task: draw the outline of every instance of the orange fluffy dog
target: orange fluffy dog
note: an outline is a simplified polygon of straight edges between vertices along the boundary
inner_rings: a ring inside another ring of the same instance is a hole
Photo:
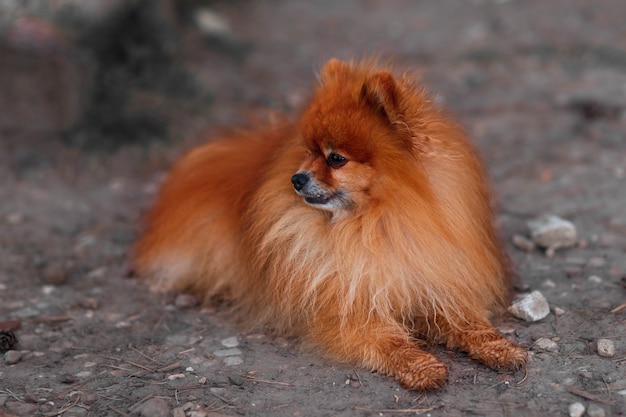
[[[158,288],[197,292],[208,299],[228,300],[250,325],[262,325],[284,334],[299,335],[327,356],[394,376],[407,388],[419,390],[438,388],[446,382],[447,370],[442,362],[419,347],[424,339],[459,349],[492,368],[518,368],[526,362],[526,351],[503,338],[489,323],[490,312],[499,309],[508,297],[507,261],[494,231],[486,173],[461,128],[438,110],[408,76],[398,76],[371,63],[350,64],[332,60],[322,69],[319,86],[301,115],[299,122],[231,136],[194,149],[175,164],[148,216],[145,233],[134,248],[137,271],[151,277]]]

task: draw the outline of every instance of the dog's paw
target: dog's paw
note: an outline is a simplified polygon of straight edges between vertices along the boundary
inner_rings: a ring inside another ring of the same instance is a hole
[[[487,341],[471,352],[471,356],[488,366],[495,369],[508,369],[515,370],[519,369],[525,365],[527,360],[527,350],[512,343],[503,337],[498,339]]]
[[[408,389],[420,391],[435,390],[444,386],[447,381],[448,371],[444,364],[432,355],[425,353],[407,363],[396,372],[396,377],[403,386]]]

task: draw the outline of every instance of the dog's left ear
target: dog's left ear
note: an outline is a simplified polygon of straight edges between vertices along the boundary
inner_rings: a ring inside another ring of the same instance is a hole
[[[397,103],[398,95],[396,83],[391,73],[384,71],[379,71],[369,77],[363,84],[360,95],[361,100],[378,112],[391,124],[398,120],[399,114],[398,101]]]

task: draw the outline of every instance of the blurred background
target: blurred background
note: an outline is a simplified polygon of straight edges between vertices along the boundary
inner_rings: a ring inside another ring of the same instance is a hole
[[[16,331],[24,357],[15,367],[0,367],[0,379],[22,402],[0,390],[0,405],[16,415],[33,415],[37,410],[50,414],[68,397],[73,381],[84,381],[86,391],[107,383],[107,395],[88,402],[98,415],[114,415],[111,400],[126,412],[142,398],[130,386],[171,400],[183,379],[158,385],[111,371],[93,383],[82,374],[84,361],[104,367],[101,352],[112,352],[136,363],[145,363],[145,351],[166,365],[180,359],[173,345],[201,332],[207,345],[238,333],[224,322],[148,292],[141,284],[121,278],[129,271],[128,253],[140,226],[140,219],[172,162],[183,152],[230,127],[271,119],[274,112],[296,114],[309,96],[318,69],[331,57],[349,60],[376,55],[401,69],[416,72],[437,103],[461,120],[488,164],[500,206],[498,222],[526,289],[541,290],[555,312],[542,322],[504,326],[520,343],[534,350],[527,383],[517,386],[513,377],[478,368],[471,362],[451,367],[451,385],[441,394],[426,397],[397,391],[394,382],[372,375],[349,379],[350,402],[375,408],[445,405],[447,415],[512,415],[521,409],[529,415],[565,415],[572,401],[594,402],[564,391],[566,383],[604,399],[607,386],[614,397],[599,403],[609,415],[623,413],[626,395],[624,313],[626,257],[626,4],[623,0],[423,0],[0,0],[0,331]],[[249,400],[225,404],[240,414],[310,415],[321,406],[330,415],[349,414],[344,393],[335,395],[335,373],[312,359],[298,356],[283,342],[249,338],[238,375],[251,371],[298,383],[279,398],[274,386],[237,386],[228,382],[234,368],[213,364],[204,374],[224,396]],[[512,243],[512,236],[527,236],[526,221],[541,214],[556,214],[574,223],[579,239],[574,247],[546,254],[536,248]],[[597,356],[592,344],[601,336],[612,340],[617,352],[611,360]],[[540,338],[550,338],[552,351],[533,348]],[[296,366],[303,366],[316,382],[309,386]],[[36,399],[55,399],[57,407]],[[33,401],[24,401],[26,393],[35,392]]]

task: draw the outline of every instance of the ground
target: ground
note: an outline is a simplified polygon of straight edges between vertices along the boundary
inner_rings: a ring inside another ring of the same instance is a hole
[[[18,109],[0,93],[1,108],[23,112],[29,123],[0,129],[0,330],[14,333],[19,343],[0,363],[0,416],[123,416],[202,415],[325,416],[424,414],[434,416],[567,416],[573,403],[581,403],[591,416],[626,414],[626,309],[619,309],[626,300],[626,86],[626,9],[622,0],[587,2],[583,0],[426,2],[368,0],[256,1],[216,2],[212,10],[231,24],[229,39],[208,43],[181,23],[179,59],[212,95],[211,105],[188,112],[169,100],[171,142],[121,146],[112,151],[87,149],[67,143],[46,113],[28,106]],[[138,224],[168,166],[180,153],[203,140],[200,130],[215,131],[218,125],[240,125],[261,114],[260,107],[290,112],[307,98],[317,68],[330,57],[357,58],[373,54],[392,59],[398,67],[419,71],[423,84],[467,127],[489,167],[500,206],[499,218],[508,250],[527,289],[541,291],[550,303],[551,315],[533,324],[507,315],[495,321],[500,330],[531,351],[528,367],[516,373],[492,371],[461,354],[432,347],[450,369],[449,384],[440,391],[425,393],[407,391],[385,376],[322,360],[294,340],[241,332],[225,311],[195,305],[192,298],[150,292],[141,280],[128,278],[127,254],[138,230]],[[526,221],[541,214],[556,214],[575,223],[581,240],[574,248],[558,249],[551,258],[538,250],[526,252],[510,244],[513,234],[526,234]],[[606,358],[597,354],[597,339],[613,341],[616,353]],[[41,69],[24,64],[20,75],[36,74],[32,89],[43,84]],[[545,350],[535,344],[542,337],[556,342],[556,348]]]

